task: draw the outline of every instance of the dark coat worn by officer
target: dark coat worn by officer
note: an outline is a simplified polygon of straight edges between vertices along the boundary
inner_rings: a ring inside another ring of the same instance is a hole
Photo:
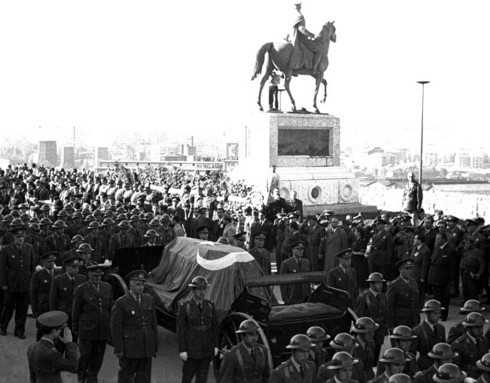
[[[111,236],[109,242],[109,259],[112,260],[117,250],[123,248],[134,247],[135,245],[134,240],[132,236],[128,235],[127,229],[126,231],[122,231]]]
[[[324,228],[316,223],[313,227],[308,227],[307,238],[307,242],[308,246],[307,249],[308,253],[308,257],[312,263],[312,267],[313,271],[323,271],[323,260],[319,259],[320,246],[326,235],[326,232]]]
[[[354,309],[355,304],[358,294],[357,281],[357,277],[356,272],[353,268],[349,267],[345,270],[339,265],[334,268],[328,272],[327,277],[327,282],[328,286],[342,290],[347,291],[350,296],[350,302],[349,306]]]
[[[317,368],[317,372],[319,370],[320,366],[327,362],[330,358],[330,356],[327,350],[325,349],[321,349],[320,351],[316,351],[310,350],[308,356],[308,360],[314,363]]]
[[[433,365],[426,369],[422,371],[417,372],[414,377],[413,379],[413,383],[432,383],[434,382],[433,377],[437,372],[436,367],[435,369],[434,363]]]
[[[310,293],[310,287],[308,283],[302,284],[296,284],[282,285],[280,286],[281,294],[283,300],[286,305],[305,302],[303,301]],[[280,270],[280,274],[286,274],[304,272],[310,272],[310,264],[307,259],[300,258],[296,258],[293,256],[281,262]]]
[[[299,370],[293,364],[292,357],[286,361],[273,370],[269,379],[269,383],[316,383],[316,367],[313,362],[307,361],[304,365],[304,377],[302,377]]]
[[[112,286],[105,282],[99,282],[99,292],[91,281],[87,281],[81,285],[75,290],[72,313],[73,332],[81,339],[92,340],[104,340],[109,338],[111,334],[110,329],[110,315],[113,304],[112,293]]]
[[[368,381],[368,383],[389,383],[389,378],[386,374],[386,372],[383,372],[383,373],[377,376],[371,380]]]
[[[53,278],[61,274],[61,270],[57,269],[52,269],[53,277],[47,269],[43,268],[33,274],[31,281],[30,290],[30,301],[33,314],[37,316],[50,310],[49,305],[49,298],[50,290]]]
[[[393,236],[386,230],[381,230],[373,235],[372,240],[372,263],[375,268],[380,271],[383,275],[387,275],[385,269],[389,264],[393,262]]]
[[[46,238],[42,246],[42,254],[49,252],[56,252],[56,264],[60,265],[63,254],[71,248],[71,241],[68,236],[63,234],[61,235],[56,234],[52,234]]]
[[[418,369],[415,355],[409,352],[405,352],[405,356],[407,360],[405,363],[405,366],[402,372],[407,375],[411,377],[415,375],[418,371]],[[378,376],[382,375],[386,371],[386,367],[385,363],[381,362],[378,361],[376,371],[376,376]]]
[[[358,342],[360,347],[355,348],[353,352],[352,356],[362,362],[363,369],[362,374],[360,378],[360,382],[366,382],[371,379],[375,377],[373,369],[375,350],[375,344],[373,340],[362,345]]]
[[[157,350],[158,331],[157,327],[155,306],[152,297],[146,294],[141,294],[141,304],[139,304],[130,291],[127,294],[121,297],[115,302],[112,313],[111,322],[112,339],[114,344],[114,354],[123,353],[123,357],[129,359],[138,359],[151,358],[156,354]]]
[[[72,310],[74,293],[75,289],[82,284],[87,280],[86,276],[78,274],[74,277],[73,285],[70,278],[66,272],[53,278],[51,287],[50,292],[50,310],[60,310],[66,312],[71,319],[71,314]]]
[[[234,347],[224,355],[220,372],[220,383],[267,383],[270,375],[270,369],[268,361],[267,350],[264,346],[258,344],[254,346],[253,353],[246,348],[242,341],[240,344]]]
[[[31,245],[23,243],[20,252],[19,249],[15,244],[6,245],[0,252],[0,287],[4,286],[8,286],[8,292],[17,293],[22,293],[29,292],[30,288],[30,283],[31,277],[35,270],[33,249]]]
[[[433,324],[433,330],[426,320],[414,327],[412,331],[416,338],[412,339],[410,351],[416,355],[419,351],[419,356],[417,360],[418,369],[422,371],[430,367],[433,363],[433,359],[428,356],[428,354],[437,343],[445,343],[446,341],[444,326],[439,323]]]
[[[261,267],[265,275],[270,275],[271,273],[271,265],[270,254],[268,250],[264,248],[258,249],[260,248],[255,247],[248,251],[257,261]]]
[[[388,332],[386,324],[386,318],[387,302],[385,293],[380,292],[375,295],[370,289],[363,291],[357,298],[355,309],[356,314],[360,317],[369,317],[380,326],[374,333],[374,340],[376,345],[382,345],[384,342],[384,338]]]
[[[420,321],[419,309],[420,309],[418,288],[416,282],[410,278],[406,280],[400,276],[388,284],[387,295],[387,320],[388,328],[393,328],[400,325],[405,325],[411,328],[415,327]]]
[[[481,370],[476,365],[476,361],[480,360],[485,354],[489,352],[489,341],[484,337],[476,338],[478,339],[472,338],[467,332],[450,344],[452,349],[460,355],[455,362],[459,367],[467,373],[469,377],[476,379],[480,376]]]
[[[179,306],[177,321],[178,349],[179,353],[187,352],[189,359],[201,359],[212,358],[214,355],[214,349],[218,343],[217,338],[218,320],[216,311],[213,302],[206,299],[202,300],[202,311],[198,306],[195,300],[192,298],[181,303]]]

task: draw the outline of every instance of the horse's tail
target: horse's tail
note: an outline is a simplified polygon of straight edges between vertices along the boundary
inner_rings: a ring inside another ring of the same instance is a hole
[[[272,48],[273,44],[274,43],[270,42],[265,44],[258,50],[256,57],[256,61],[253,74],[251,80],[253,81],[257,76],[261,74],[263,65],[264,63],[265,53],[270,51],[269,50]]]

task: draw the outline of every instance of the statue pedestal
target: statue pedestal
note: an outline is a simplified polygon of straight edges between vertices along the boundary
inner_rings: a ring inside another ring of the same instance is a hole
[[[332,115],[311,114],[264,113],[255,113],[250,116],[246,127],[243,141],[240,145],[241,152],[239,158],[240,173],[247,181],[264,188],[273,176],[271,168],[275,165],[281,195],[288,200],[292,191],[297,191],[297,197],[303,201],[305,212],[312,211],[318,211],[327,205],[344,204],[356,204],[358,200],[358,183],[352,174],[340,167],[340,119]]]

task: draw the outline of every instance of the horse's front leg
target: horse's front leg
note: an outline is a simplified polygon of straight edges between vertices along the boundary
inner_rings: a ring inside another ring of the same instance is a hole
[[[262,78],[260,84],[259,90],[257,103],[260,111],[263,111],[263,108],[261,104],[261,99],[262,91],[269,75],[266,73]]]
[[[296,112],[296,108],[295,101],[291,93],[290,88],[290,83],[292,75],[292,72],[288,71],[290,72],[286,73],[286,80],[285,78],[284,86],[290,98],[290,99],[292,106],[292,111],[295,112]]]
[[[322,79],[322,81],[321,81],[324,86],[324,96],[322,100],[321,99],[321,103],[325,103],[326,102],[327,94],[327,83],[326,79]]]
[[[319,76],[317,77],[316,78],[316,83],[315,90],[314,94],[313,105],[315,112],[316,113],[320,113],[319,108],[318,110],[317,105],[316,103],[318,91],[323,79],[323,78]]]

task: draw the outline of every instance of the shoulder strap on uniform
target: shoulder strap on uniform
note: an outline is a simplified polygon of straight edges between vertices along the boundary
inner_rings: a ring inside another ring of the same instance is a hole
[[[190,317],[190,302],[184,302],[184,304],[186,309],[186,313],[188,320]]]
[[[246,377],[244,363],[239,346],[235,351],[236,356],[239,364],[242,371],[243,376],[246,380]]]
[[[426,332],[424,328],[424,322],[420,325],[421,333],[422,331],[422,336],[424,340],[427,350],[431,350],[431,348],[429,344],[428,339]]]

